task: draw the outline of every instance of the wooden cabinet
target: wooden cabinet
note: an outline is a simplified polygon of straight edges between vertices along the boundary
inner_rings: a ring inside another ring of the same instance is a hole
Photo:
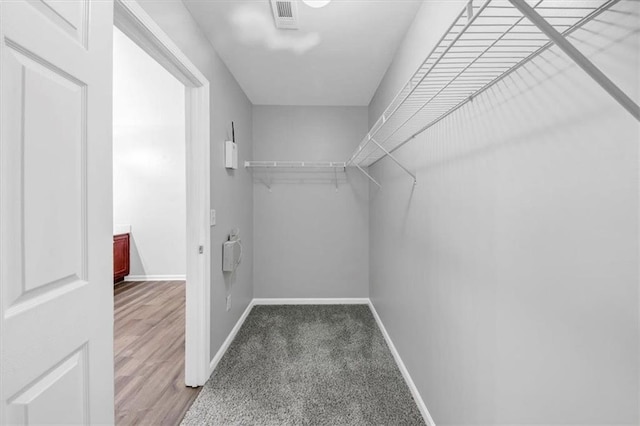
[[[116,283],[124,280],[124,277],[128,275],[130,271],[130,238],[129,234],[114,235],[113,249],[114,269],[114,283]]]

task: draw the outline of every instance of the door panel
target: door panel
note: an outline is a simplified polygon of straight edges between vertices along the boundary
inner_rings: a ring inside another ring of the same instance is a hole
[[[0,1],[1,112],[0,161],[0,290],[1,401],[0,424],[113,424],[113,346],[111,143],[112,2],[37,0]]]
[[[87,47],[87,43],[88,5],[88,0],[75,0],[71,1],[49,0],[30,0],[32,6],[49,19],[55,25],[85,47]]]
[[[11,139],[22,142],[14,151],[16,168],[21,182],[21,211],[18,216],[22,221],[21,237],[17,247],[24,256],[22,260],[24,275],[21,280],[13,283],[18,298],[26,296],[30,292],[47,286],[54,287],[62,281],[69,282],[86,279],[86,197],[84,193],[85,147],[85,122],[81,115],[86,112],[85,86],[77,81],[71,81],[56,70],[38,63],[9,47],[6,57],[6,64],[8,84],[20,88],[12,93],[13,98],[5,100],[7,106],[17,112],[15,119],[22,123],[15,134],[10,135]],[[52,114],[51,111],[64,111],[64,114]],[[14,295],[8,298],[9,303],[16,299]]]
[[[78,350],[29,385],[21,392],[9,401],[8,418],[8,424],[51,424],[50,419],[56,419],[62,424],[88,424],[87,396],[88,380],[86,369],[86,345]]]

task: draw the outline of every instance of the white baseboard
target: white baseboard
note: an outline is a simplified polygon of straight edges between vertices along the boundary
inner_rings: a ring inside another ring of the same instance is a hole
[[[368,298],[254,298],[253,301],[254,305],[306,305],[347,304],[369,304],[370,302]]]
[[[427,408],[420,394],[409,373],[382,322],[372,302],[369,300],[368,304],[392,354],[411,393],[427,425],[432,426],[436,426],[436,425]]]
[[[186,281],[186,275],[129,275],[125,277],[125,281]]]
[[[210,363],[209,372],[209,377],[211,375],[224,355],[236,336],[241,327],[249,314],[254,305],[254,300],[249,302],[247,307],[219,349],[216,354],[213,358]]]

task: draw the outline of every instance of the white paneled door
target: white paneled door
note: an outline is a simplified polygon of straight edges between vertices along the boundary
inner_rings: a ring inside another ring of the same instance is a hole
[[[111,114],[113,3],[109,0],[0,0],[1,109],[0,170],[0,264],[1,424],[113,424],[113,344],[111,144]]]

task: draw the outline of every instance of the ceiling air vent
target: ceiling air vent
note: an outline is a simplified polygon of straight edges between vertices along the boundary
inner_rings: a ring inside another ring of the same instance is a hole
[[[275,21],[276,27],[282,29],[298,29],[298,21],[296,0],[270,0]]]

